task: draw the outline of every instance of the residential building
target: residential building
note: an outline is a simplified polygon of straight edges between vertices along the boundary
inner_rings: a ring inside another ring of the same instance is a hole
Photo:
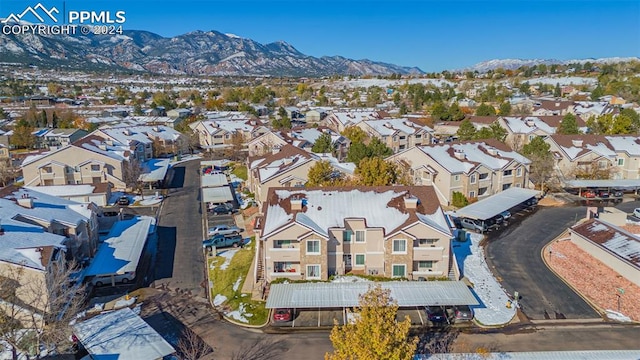
[[[572,179],[586,177],[592,177],[610,179],[640,179],[640,137],[636,136],[572,135],[554,135],[547,138],[546,142],[550,144],[550,150],[554,156],[556,170],[561,179]]]
[[[434,124],[434,134],[440,138],[448,136],[455,136],[463,120],[459,121],[445,121]],[[495,122],[499,120],[497,116],[469,116],[464,120],[469,120],[476,130],[478,130],[484,127],[488,127]]]
[[[267,193],[270,187],[293,186],[302,187],[306,183],[309,169],[318,161],[319,157],[313,154],[289,144],[279,148],[274,148],[273,152],[256,158],[248,158],[248,185],[251,192],[255,194],[255,200],[260,205],[266,198]]]
[[[10,158],[10,152],[9,147],[5,145],[0,143],[0,159],[6,159]]]
[[[264,217],[257,219],[258,235],[257,270],[257,280],[264,279],[269,282],[279,278],[291,280],[327,280],[330,275],[361,274],[416,280],[431,278],[448,278],[457,280],[459,276],[450,245],[452,234],[439,204],[433,186],[383,186],[372,187],[270,188],[263,206]]]
[[[562,100],[558,99],[537,99],[533,105],[532,116],[552,116],[557,115],[562,116],[567,113],[572,112],[573,105],[573,101]]]
[[[218,119],[216,120],[209,120],[197,121],[189,125],[193,132],[197,134],[199,139],[199,143],[202,148],[210,150],[224,148],[233,144],[233,138],[234,134],[238,134],[242,136],[244,143],[256,138],[270,131],[260,120],[238,120]]]
[[[587,221],[574,226],[569,230],[570,234],[570,240],[581,249],[600,261],[629,281],[640,287],[640,237],[622,228],[598,219],[589,219]]]
[[[498,193],[511,187],[529,187],[529,170],[530,160],[515,152],[499,141],[491,139],[456,143],[447,143],[424,146],[416,146],[393,155],[386,159],[398,164],[407,171],[413,179],[415,185],[432,185],[439,200],[442,205],[450,205],[454,192],[462,193],[466,198],[481,198]]]
[[[507,136],[504,142],[517,151],[521,150],[523,146],[527,144],[536,137],[546,137],[555,134],[562,121],[563,116],[536,116],[510,117],[499,117],[498,120],[502,127],[507,130]],[[580,117],[576,117],[576,123],[582,132],[586,132],[587,128],[585,123]]]
[[[42,148],[47,148],[47,149],[63,147],[68,145],[80,139],[88,134],[88,131],[81,129],[59,129],[50,129],[42,134],[40,136],[42,143]]]
[[[188,143],[184,135],[172,128],[163,125],[147,126],[125,126],[103,127],[93,132],[92,135],[115,143],[123,144],[129,147],[135,159],[140,162],[144,162],[160,155],[165,154],[179,154],[186,151]]]
[[[433,130],[427,126],[419,124],[410,120],[403,118],[397,119],[369,120],[362,121],[357,125],[366,133],[381,140],[385,145],[394,151],[394,153],[407,149],[413,146],[428,145],[432,143],[432,138]]]
[[[175,108],[177,109],[173,109],[166,112],[168,117],[175,119],[179,119],[177,118],[183,119],[191,115],[191,111],[190,109],[182,108]]]
[[[341,134],[347,127],[356,125],[362,121],[367,120],[375,120],[384,118],[384,113],[371,109],[356,109],[354,110],[342,110],[330,111],[328,115],[324,120],[326,126]]]
[[[124,176],[125,169],[129,161],[136,157],[128,145],[125,145],[93,135],[89,135],[72,144],[58,149],[36,155],[26,157],[22,163],[21,167],[23,174],[25,186],[42,186],[80,184],[92,184],[109,183],[113,188],[122,189],[126,187]]]

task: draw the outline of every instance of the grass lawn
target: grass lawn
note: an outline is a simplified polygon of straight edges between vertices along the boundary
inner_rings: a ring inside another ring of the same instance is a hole
[[[233,167],[232,173],[239,178],[243,180],[247,180],[248,178],[248,171],[246,166],[239,164],[235,164],[234,169]]]
[[[243,302],[245,313],[252,314],[252,317],[245,316],[251,325],[262,325],[267,321],[268,315],[268,311],[265,307],[265,302],[251,301],[251,294],[242,294],[241,290],[255,253],[255,239],[252,238],[250,245],[238,250],[231,260],[226,269],[220,269],[227,259],[221,256],[212,257],[207,259],[209,277],[213,284],[211,291],[212,300],[217,295],[221,295],[227,298],[226,302],[220,306],[229,310],[225,313],[239,309]],[[234,284],[236,284],[236,289],[234,292]],[[237,285],[238,279],[242,280]],[[226,251],[232,251],[237,249],[231,249]]]

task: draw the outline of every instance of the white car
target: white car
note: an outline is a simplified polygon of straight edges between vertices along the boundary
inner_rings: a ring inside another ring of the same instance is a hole
[[[638,218],[640,218],[640,208],[635,208],[633,212],[633,215]]]
[[[220,235],[224,235],[239,234],[245,230],[237,227],[237,226],[222,225],[218,225],[216,226],[208,229],[208,234],[207,232],[208,237],[209,237],[220,234]]]
[[[91,284],[98,287],[105,285],[111,285],[113,280],[113,283],[119,284],[117,283],[127,284],[133,282],[135,278],[135,272],[126,272],[128,273],[114,275],[112,280],[112,275],[97,275],[91,280]]]

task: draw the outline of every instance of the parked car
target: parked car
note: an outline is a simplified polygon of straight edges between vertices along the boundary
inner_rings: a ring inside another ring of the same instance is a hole
[[[210,211],[217,215],[220,214],[232,214],[235,210],[232,204],[226,203],[222,204],[217,205],[210,209]]]
[[[483,222],[479,220],[477,220],[466,218],[461,218],[460,222],[463,228],[474,231],[480,233],[486,232],[488,229],[487,225]]]
[[[126,196],[122,196],[118,198],[117,203],[118,205],[127,206],[130,204],[130,201],[128,197]]]
[[[466,321],[470,321],[473,319],[474,315],[472,310],[469,306],[465,305],[461,305],[459,306],[454,306],[453,308],[454,316],[454,320],[455,322]]]
[[[597,193],[597,195],[601,198],[609,198],[610,194],[608,190],[599,190]]]
[[[638,218],[640,218],[640,208],[635,208],[633,212],[633,215]]]
[[[273,316],[273,320],[276,322],[284,322],[291,321],[293,318],[293,313],[292,309],[278,308],[280,309],[275,309]]]
[[[433,323],[443,323],[448,322],[448,318],[446,312],[444,308],[439,306],[430,306],[425,308],[426,312],[429,321]]]
[[[112,281],[112,275],[99,275],[94,277],[90,282],[93,285],[97,287],[114,283],[118,283],[127,284],[135,280],[135,272],[126,272],[128,273],[113,275],[113,283]]]
[[[616,197],[623,197],[624,193],[623,191],[618,189],[615,189],[611,191],[611,196]]]
[[[510,212],[508,211],[504,211],[499,214],[503,219],[504,221],[508,221],[511,217],[512,216]]]
[[[208,247],[206,248],[213,247],[219,248],[226,247],[238,247],[244,245],[244,240],[241,235],[234,234],[228,235],[224,235],[218,234],[208,239],[203,241],[203,247]]]
[[[209,237],[220,234],[223,235],[235,234],[239,234],[245,230],[243,229],[242,229],[234,225],[235,226],[223,225],[218,225],[208,229],[208,234],[207,232],[208,237]]]
[[[594,191],[590,190],[584,190],[583,192],[582,190],[581,196],[585,198],[594,198],[596,197],[596,193]]]

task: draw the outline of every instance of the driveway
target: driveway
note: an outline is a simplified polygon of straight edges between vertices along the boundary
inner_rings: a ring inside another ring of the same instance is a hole
[[[595,318],[599,317],[598,313],[593,309],[577,294],[552,272],[547,268],[541,257],[541,251],[544,246],[581,218],[586,215],[586,207],[540,207],[536,212],[527,216],[518,224],[513,224],[501,231],[490,235],[485,250],[488,265],[507,292],[512,294],[517,290],[521,296],[520,303],[523,312],[531,319],[560,319],[564,318],[572,319]]]
[[[199,160],[193,160],[176,165],[170,170],[169,195],[164,201],[159,217],[158,230],[158,252],[155,265],[155,287],[167,287],[174,290],[179,289],[200,296],[204,297],[205,293],[204,260],[202,248],[203,231],[201,205],[199,198]]]

